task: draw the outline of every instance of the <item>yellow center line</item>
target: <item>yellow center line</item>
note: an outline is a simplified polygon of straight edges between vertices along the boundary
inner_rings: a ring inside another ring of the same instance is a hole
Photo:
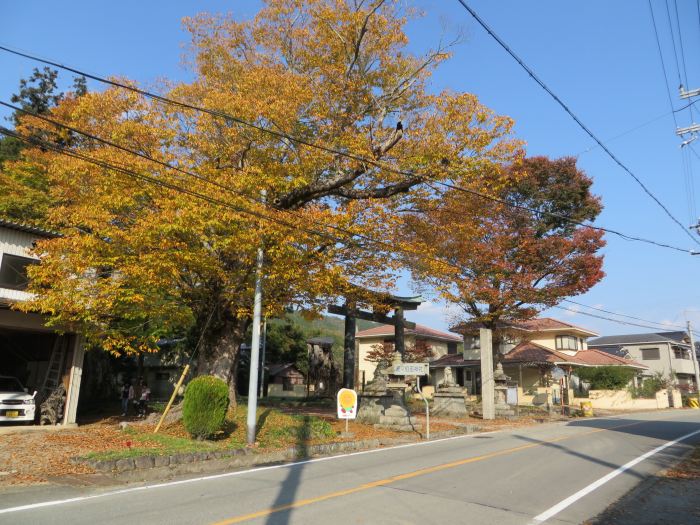
[[[607,428],[596,429],[585,432],[530,444],[523,445],[468,458],[420,469],[406,473],[362,484],[354,487],[329,493],[315,497],[297,500],[291,503],[265,509],[255,512],[234,517],[213,523],[210,525],[229,525],[267,516],[284,511],[306,506],[324,501],[341,497],[400,481],[417,477],[501,456],[507,455],[524,450],[609,430],[638,425],[659,420],[641,421],[619,425]]]

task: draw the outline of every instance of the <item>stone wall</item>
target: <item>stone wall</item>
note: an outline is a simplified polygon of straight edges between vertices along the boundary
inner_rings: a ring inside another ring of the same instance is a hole
[[[580,402],[591,402],[594,409],[624,410],[652,410],[669,408],[669,400],[666,390],[659,391],[654,398],[649,399],[641,398],[633,398],[628,390],[589,390],[589,398],[574,398],[573,403],[576,407],[580,406]],[[681,407],[680,393],[674,391],[674,406]],[[676,404],[676,396],[678,399]]]

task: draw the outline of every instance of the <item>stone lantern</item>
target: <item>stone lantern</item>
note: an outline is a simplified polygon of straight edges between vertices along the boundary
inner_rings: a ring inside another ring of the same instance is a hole
[[[496,417],[511,417],[516,414],[507,402],[507,392],[508,388],[507,383],[511,378],[505,374],[503,370],[502,363],[498,362],[494,374],[495,407]]]

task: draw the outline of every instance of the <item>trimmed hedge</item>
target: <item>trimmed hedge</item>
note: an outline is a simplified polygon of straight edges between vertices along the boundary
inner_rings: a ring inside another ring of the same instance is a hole
[[[222,380],[213,376],[199,376],[192,380],[188,385],[185,392],[183,408],[183,424],[193,438],[206,439],[210,438],[223,429],[229,404],[228,385]]]

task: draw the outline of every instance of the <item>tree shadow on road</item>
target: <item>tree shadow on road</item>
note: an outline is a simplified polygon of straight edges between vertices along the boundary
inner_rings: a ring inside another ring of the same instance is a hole
[[[607,432],[614,432],[649,438],[658,440],[658,445],[671,441],[695,431],[700,430],[700,422],[654,419],[647,420],[626,418],[618,418],[614,419],[599,419],[589,420],[585,419],[569,422],[565,427],[581,427],[601,430]],[[514,435],[515,438],[549,448],[558,450],[575,457],[613,469],[619,468],[621,464],[611,462],[582,453],[573,447],[554,442],[521,435]],[[664,466],[678,457],[669,450],[656,454],[653,461],[660,466]],[[679,444],[687,447],[694,443],[700,442],[700,433]],[[627,473],[640,479],[648,477],[631,469]],[[636,445],[628,440],[625,444],[632,451],[636,450]],[[568,439],[575,439],[579,437],[586,437],[585,433],[579,436],[573,435]],[[588,439],[595,440],[597,434],[589,434]],[[643,450],[639,450],[640,455],[647,451],[647,447]]]
[[[613,469],[617,469],[620,465],[597,458],[596,458],[555,442],[537,439],[520,435],[514,435],[515,438],[531,443],[540,445],[544,447],[558,450],[575,457]],[[640,479],[645,477],[630,469],[628,473]]]
[[[289,525],[294,510],[293,505],[295,501],[298,488],[301,482],[302,474],[306,464],[302,462],[288,466],[287,476],[281,484],[276,498],[270,508],[274,510],[268,517],[266,521],[266,525]],[[302,425],[296,429],[296,439],[295,448],[297,458],[302,459],[308,457],[309,450],[308,443],[312,433],[311,424],[311,416],[306,415],[302,419]]]
[[[573,427],[583,427],[595,429],[604,429],[607,431],[617,432],[634,435],[653,438],[665,441],[674,440],[684,435],[700,429],[700,420],[694,421],[682,421],[670,419],[651,419],[647,420],[624,417],[618,418],[606,419],[581,419],[569,422],[566,426]],[[693,412],[683,411],[680,415],[695,415],[699,413]],[[676,412],[672,415],[679,415]]]

